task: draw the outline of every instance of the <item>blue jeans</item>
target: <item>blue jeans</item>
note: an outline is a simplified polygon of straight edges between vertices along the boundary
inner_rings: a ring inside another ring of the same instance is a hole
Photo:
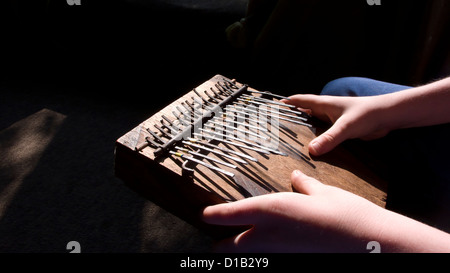
[[[374,162],[382,162],[381,166],[384,171],[379,173],[389,182],[388,191],[387,208],[401,212],[430,223],[435,223],[434,215],[444,207],[449,207],[450,195],[450,124],[443,125],[397,130],[390,133],[385,137],[374,141],[364,141],[354,140],[350,141],[352,146],[364,150],[374,158]],[[383,82],[366,78],[348,77],[339,79],[329,82],[323,89],[320,95],[345,96],[370,96],[390,93],[408,89],[412,87]],[[438,224],[450,229],[450,215],[443,221]],[[412,109],[412,111],[420,111],[420,109]]]
[[[401,85],[388,83],[371,79],[366,78],[354,77],[348,77],[342,78],[329,82],[322,90],[321,95],[340,96],[370,96],[386,94],[395,92],[411,88],[412,87]]]

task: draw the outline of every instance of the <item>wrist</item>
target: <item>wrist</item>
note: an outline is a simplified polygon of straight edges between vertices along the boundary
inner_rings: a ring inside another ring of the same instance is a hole
[[[377,96],[374,103],[376,104],[376,114],[378,117],[378,127],[385,130],[389,132],[394,130],[407,128],[414,127],[417,120],[417,112],[419,108],[415,111],[407,97],[404,91],[399,91],[401,92]]]
[[[386,253],[389,252],[414,253],[427,252],[435,253],[450,252],[450,235],[442,231],[410,218],[388,210],[386,210],[379,216],[382,216],[382,221],[379,217],[379,229],[375,241],[379,242],[381,246],[381,251]]]

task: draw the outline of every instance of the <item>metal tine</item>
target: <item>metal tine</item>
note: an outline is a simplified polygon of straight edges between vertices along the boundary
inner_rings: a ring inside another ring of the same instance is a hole
[[[196,133],[194,133],[194,137],[195,136],[202,138],[204,137],[209,139],[212,140],[218,141],[223,143],[232,145],[238,147],[254,151],[260,153],[268,155],[271,153],[268,151],[244,145],[226,140],[217,138],[212,136],[206,136],[202,134]]]
[[[276,94],[266,91],[265,91],[247,90],[247,92],[259,94],[269,95],[270,96],[279,98],[283,99],[290,100],[290,98]],[[233,82],[228,80],[228,79],[223,78],[224,82],[227,84],[234,86],[236,88],[238,88],[238,86],[234,83]]]
[[[215,100],[217,99],[212,96],[205,90],[204,92],[209,98],[217,103],[219,103],[219,101],[217,100]]]
[[[175,109],[178,111],[180,111],[178,112],[184,116],[186,115],[185,112],[186,111],[183,111],[178,105],[176,107],[175,105]],[[188,113],[190,114],[189,110]],[[191,117],[191,115],[188,116]]]
[[[218,88],[217,88],[217,84],[216,83],[216,87],[217,89],[219,91],[214,90],[214,88],[212,87],[210,87],[211,93],[212,91],[215,95],[215,96],[220,98],[223,97],[227,97],[230,95],[222,91]]]
[[[269,131],[265,128],[256,126],[246,123],[244,123],[232,120],[229,120],[225,118],[224,120],[223,118],[223,121],[228,122],[232,122],[238,125],[239,125],[250,128],[257,130],[266,131],[266,132]],[[245,117],[244,117],[244,119],[249,119]]]
[[[157,143],[153,140],[151,139],[150,138],[150,137],[146,137],[145,140],[150,143],[156,147],[160,147],[162,145]]]
[[[235,121],[230,121],[235,123],[246,127],[252,128],[257,130],[266,131],[266,132],[269,131],[265,128],[248,124]],[[244,116],[242,117],[247,120],[251,118],[250,117],[251,116],[258,118],[258,117],[252,114],[247,113],[237,110],[230,108],[225,108],[231,112],[244,114],[245,115],[249,115],[249,117],[249,118],[248,118]],[[227,121],[226,118],[225,121]]]
[[[296,119],[298,119],[304,121],[308,121],[308,118],[299,116],[298,115],[302,115],[304,113],[302,112],[297,111],[293,111],[286,109],[278,108],[279,114],[280,114],[284,116],[289,117]],[[297,115],[295,115],[292,115],[288,113],[292,113]]]
[[[260,102],[265,102],[267,105],[267,103],[277,105],[287,107],[292,109],[297,107],[294,106],[283,103],[274,101],[261,98],[260,98],[253,96],[243,94],[242,97],[251,102],[253,101]],[[239,101],[239,99],[243,100],[240,98],[238,98]]]
[[[193,111],[193,110],[187,107],[185,103],[186,102],[181,102],[181,104],[184,108],[190,115],[190,116],[195,118],[196,116],[196,115]],[[181,112],[183,111],[178,110]],[[180,106],[175,106],[178,107]]]
[[[280,111],[275,111],[267,109],[263,109],[263,110],[268,112],[278,114],[287,117],[297,119],[304,121],[308,121],[307,120],[306,118],[297,116],[291,115],[284,113],[280,113]],[[240,111],[245,111],[245,110],[250,112],[254,112],[259,114],[259,112],[255,110],[243,108],[241,105],[243,104],[234,104],[233,106],[238,108],[242,110]]]
[[[167,137],[171,137],[172,136],[163,129],[163,128],[156,124],[153,124],[153,126],[165,136]]]
[[[170,132],[165,131],[162,127],[156,124],[154,124],[154,127],[159,130],[162,134],[169,138],[174,136],[176,135],[172,134],[170,130],[168,131]],[[161,124],[165,127],[169,129],[173,129],[164,124]]]
[[[220,92],[226,95],[230,95],[231,93],[231,91],[227,90],[228,89],[224,87],[219,83],[221,82],[217,82],[215,85],[216,89],[220,91],[218,92]]]
[[[234,89],[240,89],[239,88],[236,84],[229,80],[225,78],[222,78],[224,82],[229,84],[230,86],[230,90],[231,88],[232,90],[234,85]]]
[[[179,152],[169,151],[169,153],[186,160],[194,162],[204,166],[210,169],[215,170],[224,174],[228,176],[233,177],[236,175],[232,173],[217,167],[206,163],[200,160],[196,159],[192,157],[187,156]]]
[[[263,127],[251,126],[253,127],[249,127],[249,131],[246,132],[252,135],[256,135],[258,138],[259,139],[254,139],[252,140],[256,143],[249,143],[251,144],[265,150],[267,150],[273,153],[285,156],[287,156],[287,154],[278,150],[279,149],[267,147],[261,144],[261,141],[265,141],[268,140],[268,137],[263,136],[256,134],[250,130],[253,128],[254,129],[256,128],[268,136],[269,136],[269,130]],[[243,142],[245,141],[237,140]]]
[[[248,162],[236,157],[223,153],[223,152],[208,148],[201,145],[197,144],[187,141],[182,141],[182,143],[190,147],[192,147],[207,151],[213,153],[227,158],[233,160],[242,164],[248,164]]]
[[[181,102],[181,103],[186,110],[191,111],[194,117],[199,116],[201,116],[202,115],[200,111],[199,113],[198,110],[192,105],[191,104],[188,100],[185,100],[185,102]],[[186,103],[189,107],[189,108],[185,106]]]
[[[190,125],[190,123],[186,123],[188,122],[183,118],[180,116],[184,116],[183,114],[179,115],[177,112],[173,111],[172,110],[172,114],[176,117],[177,117],[178,121],[184,126],[186,126],[186,127]]]
[[[217,163],[231,168],[236,169],[237,167],[237,166],[211,157],[185,148],[177,146],[175,146],[175,149],[191,154],[196,156],[201,157],[206,159]]]
[[[285,103],[280,102],[269,99],[263,98],[264,97],[259,97],[248,94],[242,94],[241,98],[248,98],[254,100],[263,102],[272,103],[283,106],[291,106],[293,105],[288,105]]]
[[[233,91],[231,87],[224,86],[219,80],[215,85],[218,90],[222,93],[224,93],[224,94],[229,96],[230,95],[234,92]],[[225,84],[226,86],[226,83]]]
[[[223,132],[230,133],[231,133],[233,136],[235,132],[227,129],[225,128],[226,129],[221,128],[217,128]],[[247,131],[243,130],[240,129],[239,131],[244,133],[248,133],[254,135],[252,136],[260,137],[259,135],[252,132]],[[211,129],[217,129],[216,125],[205,124],[204,127],[209,127]],[[232,128],[236,130],[238,129],[236,128]],[[220,124],[219,126],[221,126]]]
[[[268,138],[265,138],[267,137],[261,136],[252,132],[248,131],[241,130],[242,132],[251,134],[255,136],[259,137],[265,140]],[[238,121],[238,123],[243,125],[246,126],[249,124],[239,123]],[[210,125],[206,124],[203,126],[207,126],[211,127]],[[179,121],[180,119],[180,117],[177,117],[177,115],[175,115],[178,119]],[[253,127],[257,129],[259,128],[257,127]],[[216,118],[218,117],[214,118],[214,119],[218,119]],[[237,129],[239,128],[234,128]],[[264,129],[266,128],[261,128]]]
[[[290,98],[276,94],[273,93],[268,91],[261,91],[251,90],[247,90],[247,92],[259,94],[268,95],[274,97],[283,99],[290,100]],[[234,83],[230,81],[227,79],[223,78],[224,82],[230,84],[228,85],[232,85],[236,88],[238,88],[238,86]]]
[[[170,130],[168,131],[175,131],[180,132],[180,130],[169,125],[165,124],[161,121],[161,124],[162,126],[167,128],[168,129]],[[169,135],[171,137],[175,135],[176,134],[169,133],[171,134],[167,133],[167,135]]]
[[[245,154],[232,150],[218,146],[219,145],[212,144],[208,142],[203,142],[199,139],[195,138],[189,138],[188,141],[194,143],[198,143],[202,145],[210,147],[215,148],[224,152],[236,155],[242,158],[248,159],[254,162],[258,162],[259,161],[255,158]]]
[[[301,121],[298,121],[286,118],[282,116],[278,116],[277,118],[281,120],[283,120],[300,125],[309,127],[313,127],[312,125]],[[267,129],[266,129],[262,127],[261,126],[260,130],[263,131],[267,132]],[[272,113],[276,113],[276,112],[265,110],[261,110],[263,111],[267,111]],[[253,110],[247,109],[245,110],[250,111],[252,111]],[[260,113],[258,112],[257,112],[258,114]],[[281,114],[279,113],[278,113],[279,115]],[[303,120],[303,119],[304,118],[300,119]]]
[[[199,101],[194,97],[191,97],[191,98],[193,101],[194,102],[200,105],[202,105],[203,108],[208,110],[208,108],[211,109],[206,105],[211,104],[213,104],[205,100],[203,101],[206,103],[203,103]]]
[[[295,109],[291,107],[292,109],[279,108],[278,110],[281,111],[288,113],[292,113],[298,115],[307,115],[307,114],[297,109]],[[234,105],[248,105],[249,102],[246,100],[242,101],[242,100],[239,101],[234,103]],[[266,104],[258,103],[258,105],[268,105]],[[284,106],[288,106],[286,105],[281,105]],[[307,120],[305,117],[305,121]]]
[[[212,102],[207,102],[208,104],[212,105],[210,106],[204,104],[203,103],[203,108],[206,110],[212,111],[214,109],[211,106],[216,106],[218,104],[210,103]],[[197,99],[193,98],[192,98],[194,102],[200,103]],[[223,117],[225,114],[226,116],[226,114],[222,112]],[[219,117],[214,117],[214,119],[218,118]]]
[[[257,159],[254,158],[249,156],[242,153],[237,152],[232,150],[226,149],[210,143],[205,143],[200,140],[193,138],[189,138],[189,142],[193,142],[210,147],[212,147],[220,150],[224,152],[234,154],[243,158],[245,158],[255,162],[257,162]],[[167,132],[164,131],[163,133],[167,135]],[[158,128],[158,130],[161,130],[163,128]],[[208,149],[205,147],[203,147],[203,149]],[[176,117],[179,119],[180,121],[180,117]],[[234,159],[232,160],[236,160],[236,161],[238,160]],[[243,161],[246,163],[248,162]],[[184,140],[183,143],[185,143]]]
[[[298,115],[303,115],[307,114],[297,109],[295,106],[282,103],[278,104],[289,108],[291,109],[280,108],[279,110],[282,111],[289,113],[292,113]],[[255,91],[250,91],[248,92],[261,93],[266,93],[274,95],[276,95],[277,94],[269,93],[271,92]],[[290,98],[277,95],[277,96],[284,99],[289,100],[290,100]],[[258,98],[261,100],[263,100],[263,98]],[[268,100],[270,102],[274,102],[269,100]],[[248,103],[248,101],[244,101],[247,103]],[[245,94],[244,96],[246,96]],[[257,98],[256,96],[255,98]]]
[[[258,147],[260,149],[266,150],[273,153],[285,156],[287,156],[288,155],[282,152],[271,148],[265,147],[259,144],[250,142],[248,141],[237,138],[230,136],[229,136],[216,132],[199,128],[200,131],[218,136],[225,137],[234,140],[250,145]]]
[[[233,105],[228,105],[226,108],[226,110],[231,112],[236,113],[243,114],[245,118],[248,114],[249,118],[258,118],[258,116],[254,114],[250,113],[237,109],[233,108],[235,106]],[[255,109],[254,112],[257,112],[258,113]]]
[[[302,121],[298,121],[286,118],[282,116],[278,116],[277,118],[281,120],[283,120],[293,123],[304,126],[312,128],[313,126],[310,124],[306,123]],[[265,111],[267,110],[263,110],[261,111]]]
[[[220,86],[222,88],[223,92],[229,95],[232,93],[231,87],[227,87],[223,86],[220,82],[217,82],[216,87],[217,85]],[[224,82],[225,84],[226,86],[226,82]]]
[[[248,90],[248,92],[253,93],[266,95],[281,99],[291,100],[290,99],[289,97],[288,97],[276,94],[266,91],[260,91],[252,90]]]
[[[215,91],[213,87],[210,87],[210,90],[217,96],[215,97],[219,97],[219,98],[224,96],[226,95],[221,95],[220,92]]]
[[[183,104],[187,110],[191,110],[195,112],[197,110],[194,106],[193,101],[192,103],[187,100],[186,100],[180,104]],[[189,108],[185,106],[185,105],[189,106]],[[198,112],[197,114],[199,114]]]
[[[207,109],[208,111],[208,108],[204,103],[200,102],[196,99],[193,97],[190,98],[194,101],[192,102],[190,102],[186,100],[186,105],[187,103],[192,110],[193,108],[193,110],[198,112],[198,109],[195,108],[195,104],[193,103],[196,103],[200,105],[202,109]],[[202,113],[196,113],[200,116],[202,116]],[[210,103],[208,102],[207,102],[208,104]]]
[[[202,106],[202,109],[207,110],[212,110],[212,108],[198,101],[196,98],[192,97],[193,102],[191,106],[190,104],[191,108],[192,108],[195,102],[196,103],[197,103]],[[214,104],[208,102],[209,104],[216,105]]]
[[[161,137],[156,134],[151,130],[149,128],[145,129],[147,130],[147,132],[151,134],[155,139],[164,144],[165,142]]]
[[[169,118],[164,115],[161,116],[161,117],[174,128],[179,130],[180,132],[181,130],[181,128],[180,128],[174,124],[173,123]]]
[[[220,91],[218,92],[225,93],[226,93],[226,87],[225,89],[222,85],[221,87],[220,81],[216,82],[214,85],[217,89],[218,90]]]
[[[289,113],[291,113],[299,115],[305,115],[309,117],[310,117],[309,115],[304,112],[301,111],[297,109],[293,109],[292,107],[293,110],[281,108],[278,110],[283,111]]]
[[[173,123],[173,122],[164,115],[160,116],[167,122],[168,122],[170,126],[174,129],[176,129],[176,131],[181,131],[183,130],[174,124]]]
[[[216,104],[211,102],[207,102],[207,104],[202,104],[204,109],[212,111],[214,106],[218,105]],[[200,103],[194,98],[193,98],[194,102]]]
[[[233,121],[230,122],[236,122],[234,123],[242,125],[244,126],[251,127],[255,129],[258,129],[267,131],[267,129],[263,128],[256,127],[249,124],[242,123]],[[205,109],[210,110],[211,108],[209,106],[205,105],[204,104]],[[246,120],[247,120],[250,119],[245,116],[241,117],[244,118]],[[193,97],[194,102],[200,103],[194,98]],[[212,104],[213,106],[216,104],[210,103],[212,102],[207,102],[208,104]],[[248,113],[241,112],[244,113],[242,114],[249,115]],[[226,113],[222,114],[226,116]],[[237,111],[232,111],[235,112],[239,112]],[[226,109],[228,110],[227,107]]]
[[[135,148],[136,151],[141,151],[145,148],[149,146],[150,144],[156,147],[160,147],[162,145],[160,144],[159,144],[154,141],[149,137],[146,137],[145,140],[145,142],[143,142],[137,145]]]
[[[203,108],[207,110],[211,110],[213,108],[208,107],[207,105],[203,104],[196,99],[197,98],[192,97],[193,102],[195,102],[203,106]],[[193,109],[193,105],[188,105],[192,108],[190,109]],[[216,105],[209,102],[206,103],[214,105]],[[192,112],[192,110],[189,111]]]
[[[193,101],[201,105],[203,105],[204,108],[208,110],[212,110],[211,109],[208,105],[212,106],[216,106],[219,102],[206,91],[203,92],[212,100],[216,101],[218,103],[213,103],[207,100],[197,92],[195,92],[202,100],[204,103],[204,104],[198,101],[196,98],[192,97],[191,98]],[[220,97],[220,95],[217,95],[216,92],[211,89],[211,90],[215,95]]]
[[[190,103],[186,101],[187,104],[189,105],[190,109],[185,106],[184,107],[188,112],[191,116],[191,117],[195,119],[200,117],[198,116],[202,116],[200,115],[202,114],[194,112],[194,110],[192,106],[188,104]],[[192,124],[193,120],[189,123]]]
[[[290,100],[290,98],[276,94],[266,91],[246,90],[249,91],[247,92],[254,93],[268,95],[279,98],[283,99]],[[231,86],[235,86],[233,87],[238,88],[238,86],[236,84],[229,80],[225,78],[223,78],[223,80],[224,82],[229,84]]]
[[[308,120],[306,119],[301,117],[286,115],[282,113],[278,113],[267,109],[261,109],[261,111],[265,111],[270,113],[274,113],[278,114],[278,119],[286,121],[300,125],[312,128],[313,127],[312,125],[305,122],[303,122]],[[294,120],[291,118],[296,118],[300,120],[302,121],[300,121]],[[254,110],[248,109],[245,110],[249,111],[253,111]],[[288,116],[289,118],[285,117]],[[237,106],[239,105],[234,105]]]
[[[181,114],[178,114],[174,111],[172,112],[177,119],[185,126],[188,126],[192,124],[194,118],[196,118],[196,117],[193,113],[193,112],[185,108],[187,110],[183,111],[179,106],[176,106],[175,109]],[[187,118],[183,118],[179,117],[180,115]]]
[[[261,105],[267,105],[267,103],[259,102],[252,99],[246,98],[247,99],[237,98],[237,101],[243,102],[247,104]],[[284,104],[286,105],[282,105],[280,106],[285,106],[291,108],[295,108],[295,106],[288,105]]]
[[[176,118],[177,118],[179,122],[186,126],[188,126],[193,123],[188,123],[184,118],[183,120],[182,116],[186,116],[186,114],[177,106],[176,108],[180,114],[178,114],[174,111],[172,112],[175,117]],[[190,115],[193,112],[189,112]]]
[[[156,124],[153,124],[156,129],[158,129],[161,133],[167,137],[169,137],[169,138],[173,136],[170,132],[165,131],[162,127]],[[166,127],[168,126],[163,125]]]
[[[192,117],[190,112],[188,113],[189,115],[186,114],[185,111],[181,111],[183,110],[178,107],[180,106],[176,106],[176,110],[180,113],[179,114],[173,110],[172,113],[179,121],[181,123],[185,126],[189,126],[191,123],[191,117]],[[188,119],[184,118],[187,117],[188,117]],[[181,117],[182,115],[183,117],[183,118]]]
[[[240,122],[227,120],[226,119],[223,121],[228,121],[236,123],[236,124],[252,128],[266,131],[268,130],[264,128],[260,128],[249,124],[241,123]],[[249,115],[248,113],[241,112],[242,114],[246,114],[243,116],[241,116],[243,119],[248,120],[249,118],[248,119],[245,115]],[[211,108],[205,105],[204,107],[208,110],[211,109]],[[231,112],[238,112],[240,111],[234,110]],[[227,116],[226,113],[224,113],[222,114],[226,117]],[[195,98],[192,99],[198,103],[199,102],[195,100]],[[215,119],[219,118],[220,117],[215,117]],[[227,108],[226,108],[227,110],[229,109]]]
[[[281,117],[278,117],[278,119],[287,121],[293,123],[304,126],[312,128],[313,126],[310,124],[303,122],[293,120]]]
[[[197,96],[201,98],[204,103],[208,104],[209,103],[204,97],[200,95],[196,89],[193,89],[193,91]]]
[[[225,125],[220,123],[216,121],[218,119],[216,118],[212,118],[214,119],[208,122],[210,122],[216,124],[214,125],[223,126],[226,128],[231,128],[235,129],[235,130],[240,132],[247,133],[250,135],[252,135],[261,138],[265,140],[267,140],[267,138],[259,135],[248,130],[244,130],[240,128],[232,126],[227,126],[228,124],[228,122],[225,123]],[[207,125],[206,123],[205,126]],[[234,122],[233,120],[232,122]],[[208,126],[210,126],[209,124]],[[245,127],[245,124],[244,125]]]

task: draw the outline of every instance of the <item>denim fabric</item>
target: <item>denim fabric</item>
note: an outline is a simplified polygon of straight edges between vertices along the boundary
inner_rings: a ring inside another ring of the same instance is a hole
[[[380,95],[399,91],[411,88],[412,87],[395,84],[388,83],[380,81],[367,78],[353,77],[346,77],[331,81],[322,89],[321,95],[342,96],[367,96]]]

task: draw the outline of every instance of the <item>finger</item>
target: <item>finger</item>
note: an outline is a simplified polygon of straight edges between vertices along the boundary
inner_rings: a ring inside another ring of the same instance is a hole
[[[249,225],[254,225],[266,221],[268,214],[275,214],[280,211],[284,211],[289,205],[285,201],[289,199],[291,195],[295,195],[296,198],[299,198],[296,193],[278,193],[274,194],[269,194],[245,199],[229,203],[216,205],[207,207],[203,210],[202,215],[203,221],[210,224],[230,226]]]
[[[322,183],[298,170],[296,170],[292,172],[291,177],[291,182],[295,190],[299,192],[300,193],[307,195],[312,195],[316,193],[320,190],[323,185]]]
[[[338,120],[334,125],[325,132],[311,141],[309,145],[309,152],[315,156],[319,156],[329,152],[339,145],[339,144],[348,139],[347,126],[344,126],[343,123]]]
[[[283,101],[287,104],[293,105],[301,111],[308,113],[308,114],[326,122],[332,122],[330,114],[336,113],[332,115],[338,114],[337,110],[340,108],[336,106],[336,101],[340,98],[332,98],[331,100],[329,96],[309,95],[295,95],[290,97],[290,100]]]
[[[290,97],[289,96],[289,100],[282,100],[284,103],[289,104],[295,106],[299,108],[308,109],[312,109],[316,107],[320,101],[320,96],[314,95],[294,95]]]
[[[312,110],[307,108],[303,108],[299,106],[293,105],[295,104],[290,103],[290,99],[288,100],[289,99],[284,99],[280,101],[283,102],[283,103],[296,106],[296,109],[307,114],[311,116],[312,114]]]
[[[203,210],[202,214],[202,218],[205,222],[210,224],[231,226],[242,225],[249,225],[254,224],[258,217],[258,213],[256,213],[258,200],[261,199],[258,197],[241,200],[231,203],[221,204],[207,207]]]

